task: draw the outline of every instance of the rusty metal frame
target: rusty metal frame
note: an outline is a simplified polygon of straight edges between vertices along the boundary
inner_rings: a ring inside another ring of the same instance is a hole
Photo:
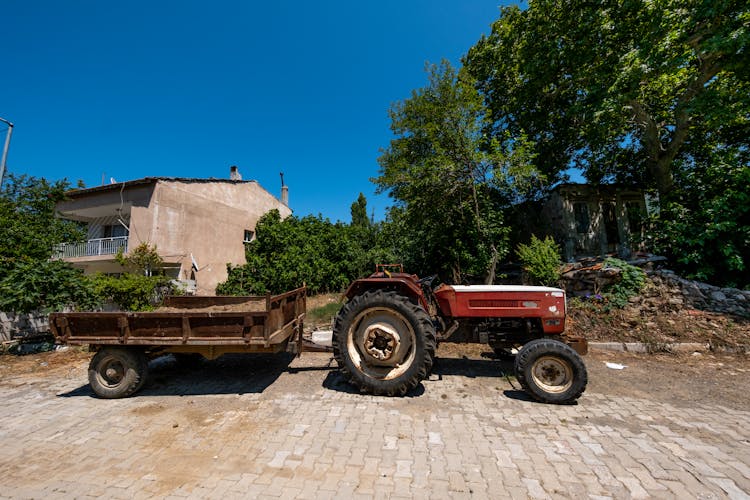
[[[186,310],[179,312],[105,312],[51,313],[49,319],[50,329],[58,342],[73,345],[125,345],[168,348],[181,346],[202,351],[208,346],[224,346],[232,351],[275,351],[277,346],[286,342],[296,333],[298,346],[301,345],[303,322],[306,309],[306,286],[275,296],[269,294],[264,297],[200,297],[171,301],[172,306],[180,302]],[[197,304],[237,303],[249,300],[265,300],[265,311],[217,312],[195,312],[189,309]],[[200,325],[195,325],[196,320],[202,320]],[[259,326],[263,332],[257,332]]]

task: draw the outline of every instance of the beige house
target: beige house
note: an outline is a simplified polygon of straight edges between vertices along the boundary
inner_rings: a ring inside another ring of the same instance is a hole
[[[166,274],[183,283],[188,290],[200,295],[214,294],[216,286],[227,278],[227,264],[245,264],[245,244],[253,239],[256,224],[260,217],[272,209],[278,209],[283,219],[292,213],[288,206],[287,188],[282,186],[282,201],[276,198],[254,181],[241,181],[235,166],[230,179],[206,179],[151,177],[68,192],[68,200],[59,203],[56,208],[61,217],[85,224],[87,231],[87,242],[59,245],[56,256],[83,270],[87,274],[98,272],[114,274],[125,272],[114,257],[122,249],[124,253],[144,242],[156,246],[158,253],[163,260]]]

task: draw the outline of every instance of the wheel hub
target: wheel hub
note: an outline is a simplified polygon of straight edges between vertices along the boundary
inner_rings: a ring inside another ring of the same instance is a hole
[[[400,337],[397,331],[388,325],[381,323],[376,323],[368,327],[364,333],[364,347],[368,354],[374,358],[382,361],[390,359],[398,349],[400,342]]]
[[[546,356],[539,359],[534,365],[532,369],[532,376],[540,386],[544,387],[548,392],[562,392],[568,388],[572,382],[572,369],[564,361],[554,357]]]
[[[124,369],[119,363],[111,362],[107,364],[103,370],[103,375],[107,382],[116,384],[123,378],[124,374]]]

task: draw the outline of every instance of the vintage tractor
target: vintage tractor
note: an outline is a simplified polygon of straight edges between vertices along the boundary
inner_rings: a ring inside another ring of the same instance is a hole
[[[513,349],[520,349],[515,357],[515,375],[522,387],[536,400],[547,403],[571,403],[583,393],[587,384],[587,371],[580,354],[586,354],[587,344],[584,339],[565,336],[565,292],[559,288],[509,285],[485,285],[463,286],[442,284],[433,290],[434,276],[419,279],[416,275],[404,273],[402,266],[379,265],[371,276],[353,282],[345,293],[346,301],[334,320],[333,341],[334,355],[344,376],[363,392],[389,396],[406,394],[430,374],[438,341],[487,343],[499,354],[506,355]]]

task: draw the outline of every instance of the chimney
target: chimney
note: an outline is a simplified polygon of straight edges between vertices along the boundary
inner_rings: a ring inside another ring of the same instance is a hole
[[[239,172],[238,167],[234,165],[230,167],[230,180],[238,181],[243,179]]]
[[[289,206],[288,193],[288,188],[289,187],[284,184],[284,176],[283,172],[280,173],[281,181],[281,197],[280,201],[286,206]]]

